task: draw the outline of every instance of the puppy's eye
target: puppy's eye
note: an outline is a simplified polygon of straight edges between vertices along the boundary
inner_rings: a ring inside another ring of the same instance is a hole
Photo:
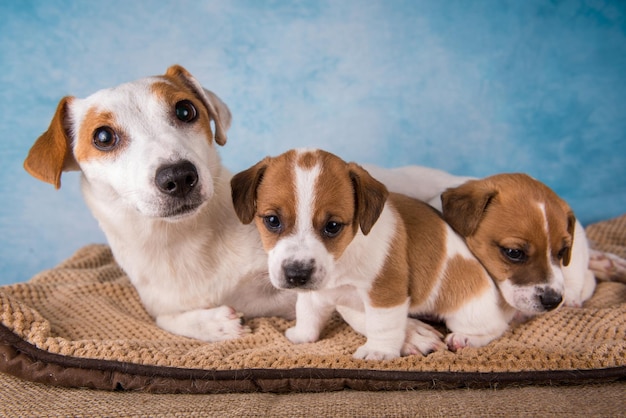
[[[329,221],[324,227],[323,234],[327,237],[332,238],[336,236],[340,233],[343,228],[343,224],[333,221]]]
[[[511,248],[501,248],[501,251],[504,256],[510,261],[514,263],[522,263],[526,261],[527,257],[526,253],[523,250]]]
[[[282,225],[279,217],[275,215],[264,216],[263,220],[266,227],[270,232],[279,233],[282,229]]]
[[[197,110],[193,104],[188,100],[183,100],[176,103],[175,108],[175,112],[176,116],[180,121],[188,123],[193,121],[197,118],[198,114]]]
[[[117,145],[118,141],[118,137],[114,130],[107,126],[97,128],[94,132],[93,137],[93,143],[96,148],[102,151],[110,151]]]

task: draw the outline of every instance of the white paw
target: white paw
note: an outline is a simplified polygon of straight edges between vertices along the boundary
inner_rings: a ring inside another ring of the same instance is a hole
[[[201,309],[168,315],[162,315],[157,318],[157,325],[175,334],[197,339],[208,342],[214,342],[232,339],[241,337],[251,332],[250,328],[244,325],[242,319],[242,314],[227,306],[220,306],[220,307],[209,309]]]
[[[320,337],[316,333],[306,329],[302,329],[302,327],[295,326],[286,330],[285,335],[288,340],[295,344],[309,343],[317,341]]]
[[[402,356],[421,354],[426,355],[439,350],[445,349],[446,345],[443,341],[443,335],[433,327],[414,318],[409,318],[407,324],[406,333],[406,337],[403,345],[401,351]]]
[[[445,342],[449,350],[455,352],[460,349],[467,347],[481,347],[486,345],[498,336],[490,335],[468,335],[456,332],[454,332],[447,335]]]
[[[381,347],[371,347],[366,343],[357,349],[355,353],[353,354],[353,358],[357,359],[372,360],[390,360],[396,358],[400,356],[400,351]]]

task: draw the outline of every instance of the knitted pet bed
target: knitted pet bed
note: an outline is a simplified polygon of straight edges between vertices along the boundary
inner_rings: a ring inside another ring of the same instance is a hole
[[[600,282],[592,298],[581,308],[564,308],[537,317],[511,329],[500,338],[481,348],[466,348],[456,353],[441,351],[425,356],[412,356],[386,361],[354,360],[351,355],[365,340],[336,316],[327,327],[319,342],[294,346],[283,335],[291,322],[278,318],[258,318],[245,321],[254,332],[240,339],[216,343],[207,343],[171,334],[157,327],[143,308],[133,287],[125,274],[114,261],[109,248],[103,244],[84,247],[54,269],[42,272],[26,283],[0,287],[0,371],[32,381],[63,386],[118,390],[139,390],[161,393],[182,393],[326,391],[346,389],[371,390],[470,387],[615,381],[626,378],[626,283]],[[588,226],[587,232],[595,247],[626,257],[626,214],[619,218]]]

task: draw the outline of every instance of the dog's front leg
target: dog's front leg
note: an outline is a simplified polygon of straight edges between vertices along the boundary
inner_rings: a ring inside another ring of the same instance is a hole
[[[156,317],[156,322],[158,326],[172,333],[209,342],[216,342],[240,337],[251,332],[249,328],[242,323],[242,315],[230,307],[226,306],[209,309],[200,309],[165,315],[160,315]]]
[[[334,311],[335,305],[331,301],[324,297],[318,292],[303,292],[298,294],[296,305],[296,325],[286,330],[285,335],[292,342],[297,344],[313,342],[317,341],[324,326],[328,321]]]
[[[393,307],[383,308],[373,307],[367,301],[365,304],[366,326],[366,334],[367,340],[365,344],[357,349],[353,356],[353,358],[371,360],[386,360],[395,358],[400,356],[405,338],[408,315],[409,298],[405,303]]]

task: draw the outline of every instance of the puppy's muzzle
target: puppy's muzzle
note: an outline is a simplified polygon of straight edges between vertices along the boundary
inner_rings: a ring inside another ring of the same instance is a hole
[[[282,268],[286,287],[291,288],[305,288],[310,284],[314,269],[314,263],[312,260],[307,262],[297,261],[292,261],[283,263]]]
[[[550,311],[556,308],[561,304],[562,300],[562,295],[554,290],[550,288],[546,288],[539,296],[540,303],[546,311]]]
[[[163,193],[171,197],[182,198],[186,197],[194,188],[198,183],[198,174],[195,166],[187,160],[182,161],[174,164],[162,166],[157,170],[155,177],[155,183],[158,189]]]

